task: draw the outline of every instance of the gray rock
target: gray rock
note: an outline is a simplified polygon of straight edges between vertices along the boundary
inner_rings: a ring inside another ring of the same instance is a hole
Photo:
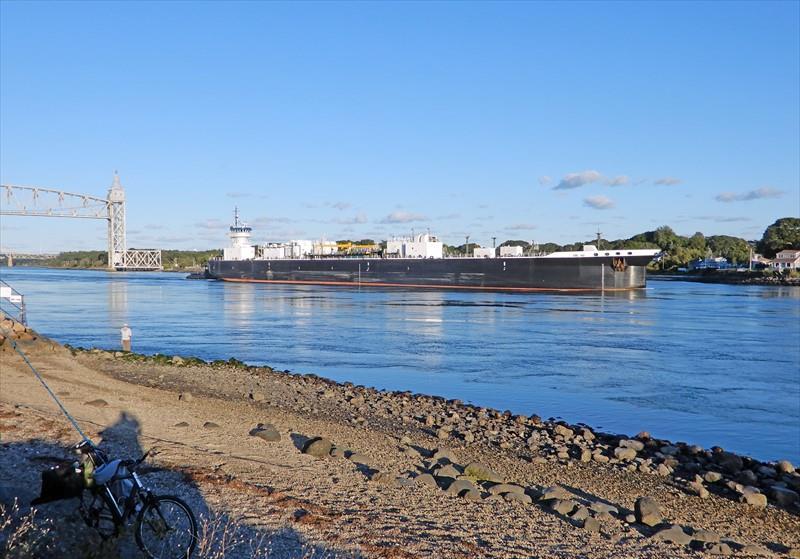
[[[656,526],[662,522],[662,514],[659,504],[651,497],[645,496],[637,499],[634,508],[637,522],[650,526]]]
[[[496,494],[498,495],[490,495],[484,499],[484,502],[503,501],[504,497],[502,495]]]
[[[374,464],[374,460],[366,455],[365,454],[356,452],[356,453],[351,454],[348,458],[351,462],[369,467],[372,467]]]
[[[544,489],[539,499],[541,501],[545,501],[561,499],[568,499],[572,496],[569,492],[562,487],[558,485],[553,485],[555,486],[550,486]]]
[[[711,555],[720,556],[728,556],[732,554],[732,550],[730,546],[725,543],[715,543],[707,548],[707,552]]]
[[[769,495],[775,503],[782,507],[786,507],[800,500],[800,495],[794,491],[784,487],[774,486],[769,489]]]
[[[589,517],[589,512],[587,508],[583,506],[578,506],[575,510],[571,515],[571,519],[578,521],[582,521]]]
[[[181,428],[189,427],[189,423],[182,421],[183,422],[176,423],[174,426],[174,427]]]
[[[587,517],[583,522],[582,527],[587,531],[595,533],[600,531],[600,525],[599,521],[591,517]]]
[[[267,442],[279,442],[281,437],[280,434],[274,426],[270,424],[260,424],[248,433]]]
[[[614,454],[617,459],[624,461],[630,461],[635,459],[637,455],[635,450],[631,448],[623,447],[618,447],[614,450]]]
[[[627,514],[625,517],[625,522],[629,523],[627,524],[631,524],[635,523],[636,519],[635,515],[633,514]]]
[[[416,484],[434,488],[438,487],[437,483],[435,479],[432,475],[427,473],[424,473],[417,476],[414,480]]]
[[[461,471],[452,464],[447,464],[439,468],[435,469],[434,474],[437,477],[446,477],[455,479],[461,475]]]
[[[311,455],[317,458],[323,458],[329,456],[333,446],[331,441],[326,438],[318,437],[308,441],[305,445],[302,451],[303,453]]]
[[[660,452],[665,455],[669,456],[673,456],[679,453],[680,449],[677,447],[669,445],[660,448]]]
[[[795,469],[793,464],[787,460],[781,460],[776,464],[776,468],[778,472],[788,474],[794,473]]]
[[[715,460],[720,467],[726,472],[730,474],[735,474],[742,470],[743,466],[743,461],[741,457],[733,453],[722,451],[715,456]]]
[[[502,477],[497,473],[487,466],[478,462],[471,462],[464,470],[464,475],[479,480],[483,480],[501,484],[503,481]]]
[[[570,499],[563,500],[559,499],[555,499],[550,504],[551,509],[563,515],[568,515],[574,511],[577,507],[577,503]]]
[[[465,492],[462,496],[465,500],[470,501],[482,501],[482,495],[480,491],[476,489],[473,490],[469,490]]]
[[[525,494],[525,490],[520,486],[513,484],[508,484],[504,483],[494,485],[488,489],[490,494],[497,494],[516,493]]]
[[[447,488],[445,492],[452,495],[460,495],[465,492],[470,491],[477,490],[476,486],[472,482],[468,480],[456,480],[450,484]]]
[[[719,472],[713,471],[709,471],[704,474],[703,479],[708,483],[715,483],[721,480],[723,476]]]
[[[208,421],[203,424],[204,429],[217,429],[221,426],[213,422]]]
[[[531,497],[524,493],[512,492],[508,492],[504,494],[504,500],[511,502],[516,502],[526,504],[532,503]]]
[[[438,447],[433,453],[432,460],[435,462],[445,461],[450,462],[458,462],[452,450],[448,448],[444,447]]]
[[[601,513],[618,514],[619,512],[617,508],[609,504],[601,502],[592,502],[589,508],[594,512]]]
[[[621,440],[618,446],[620,447],[633,449],[634,451],[639,452],[644,449],[644,443],[638,440],[630,439],[624,439],[626,440]]]
[[[692,537],[686,533],[680,525],[671,525],[660,530],[653,535],[653,538],[659,540],[680,545],[687,545],[691,542]]]
[[[715,532],[708,530],[700,529],[695,531],[692,535],[692,540],[704,543],[715,543],[720,542],[720,536]]]
[[[691,494],[698,496],[703,499],[708,498],[710,494],[708,490],[704,486],[701,482],[693,481],[687,484],[687,491]]]

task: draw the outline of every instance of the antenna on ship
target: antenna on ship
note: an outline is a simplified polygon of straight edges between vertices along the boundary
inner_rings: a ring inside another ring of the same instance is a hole
[[[235,218],[234,226],[237,227],[239,226],[239,217],[238,206],[235,206],[235,210],[234,214]]]

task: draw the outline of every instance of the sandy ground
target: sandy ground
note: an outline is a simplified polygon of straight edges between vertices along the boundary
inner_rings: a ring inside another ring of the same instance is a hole
[[[484,500],[475,502],[417,483],[380,483],[376,471],[410,479],[431,465],[425,454],[444,443],[417,423],[366,406],[357,409],[336,395],[349,390],[324,381],[234,367],[158,365],[115,358],[109,353],[73,352],[43,339],[18,343],[89,436],[122,457],[137,457],[145,449],[157,447],[161,453],[149,461],[148,483],[160,492],[178,494],[187,499],[200,517],[231,518],[250,542],[257,539],[270,557],[385,557],[422,558],[523,557],[648,558],[709,556],[708,550],[663,542],[651,537],[653,529],[613,517],[600,517],[600,531],[594,532],[543,504]],[[773,507],[757,510],[715,493],[705,500],[688,494],[661,477],[575,461],[536,463],[513,447],[504,449],[476,443],[468,446],[452,440],[446,442],[461,465],[476,459],[490,465],[507,481],[535,490],[559,483],[580,503],[604,502],[619,508],[623,519],[638,497],[649,494],[661,504],[666,521],[714,531],[729,542],[734,556],[787,555],[800,545],[800,519],[795,511]],[[20,356],[6,344],[0,348],[0,497],[17,496],[27,502],[38,493],[40,471],[67,453],[65,449],[79,439]],[[338,448],[369,456],[368,466],[340,457],[315,458],[300,451],[307,438],[318,436],[329,438]],[[267,442],[248,434],[257,423],[272,423],[282,436],[278,442]],[[229,547],[226,557],[257,555],[243,545]],[[117,542],[122,555],[131,554],[129,542]]]

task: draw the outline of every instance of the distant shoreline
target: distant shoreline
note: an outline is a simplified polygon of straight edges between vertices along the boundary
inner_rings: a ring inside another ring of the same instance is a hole
[[[787,286],[796,287],[800,287],[800,277],[788,277],[766,276],[757,273],[747,272],[734,272],[730,273],[722,272],[705,272],[697,274],[687,273],[663,272],[665,273],[648,271],[648,279],[659,281],[685,281],[705,283],[713,283],[735,285]]]

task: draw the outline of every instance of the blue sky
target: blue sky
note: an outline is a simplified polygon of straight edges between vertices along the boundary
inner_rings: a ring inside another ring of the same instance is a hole
[[[486,246],[492,237],[564,242],[588,238],[599,226],[608,238],[624,237],[668,223],[680,233],[730,234],[756,239],[776,218],[800,214],[800,6],[799,2],[627,3],[425,3],[191,3],[44,3],[0,2],[0,180],[104,196],[116,168],[127,191],[129,247],[198,248],[223,247],[234,204],[254,227],[254,241],[296,238],[383,238],[429,227],[447,242],[460,244],[466,234]],[[2,216],[0,245],[20,252],[104,248],[104,221]]]

